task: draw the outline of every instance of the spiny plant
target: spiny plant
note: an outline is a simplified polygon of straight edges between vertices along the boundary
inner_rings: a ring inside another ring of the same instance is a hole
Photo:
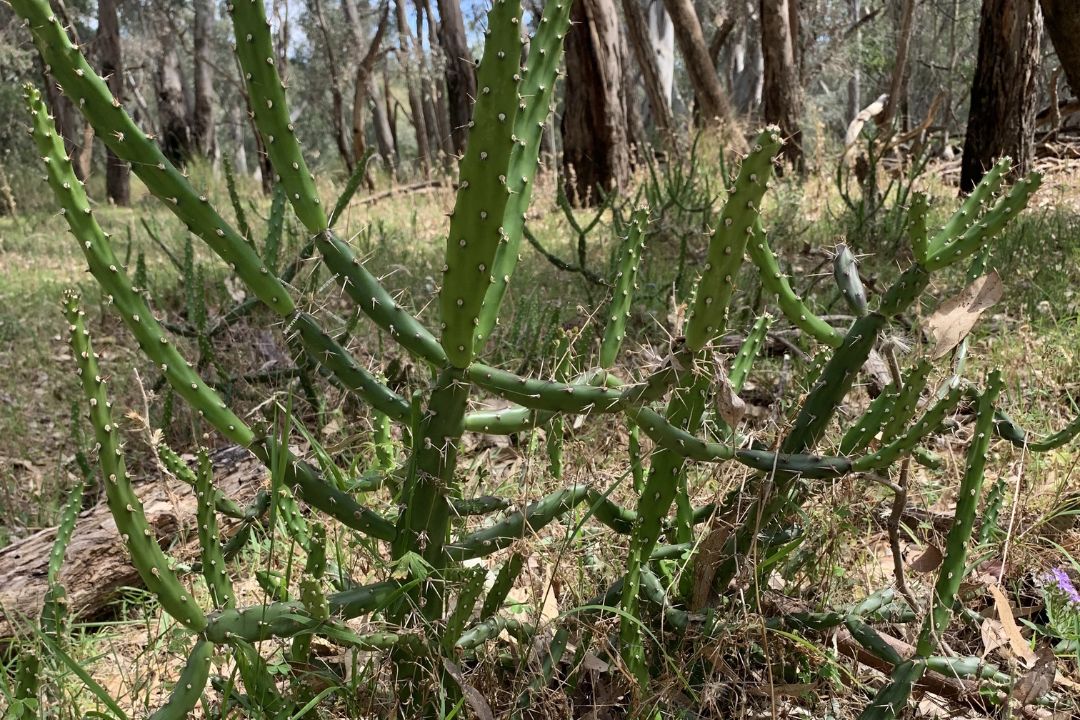
[[[889,717],[901,711],[919,674],[942,663],[934,654],[955,606],[992,432],[1034,451],[1059,445],[1080,432],[1080,421],[1048,440],[1033,442],[996,407],[1001,382],[992,374],[983,391],[954,377],[940,394],[926,393],[931,364],[918,360],[849,425],[833,455],[821,447],[854,382],[892,322],[924,296],[932,274],[978,253],[1026,204],[1040,183],[1035,174],[998,193],[1009,163],[1003,159],[939,232],[927,232],[925,199],[916,197],[909,218],[914,261],[871,307],[850,257],[839,258],[837,278],[856,319],[846,331],[832,327],[795,294],[768,244],[761,213],[782,141],[776,128],[762,130],[738,169],[711,235],[684,330],[662,364],[624,381],[615,372],[649,224],[648,208],[636,212],[621,246],[597,364],[573,377],[570,366],[589,366],[585,354],[557,367],[553,379],[526,377],[481,362],[515,268],[537,169],[541,132],[551,105],[571,5],[551,0],[538,18],[523,67],[522,6],[513,0],[496,0],[489,13],[485,50],[477,69],[477,95],[442,264],[438,337],[385,288],[333,227],[351,191],[327,215],[293,129],[262,0],[239,0],[230,6],[239,61],[257,124],[281,190],[330,274],[362,313],[429,372],[430,381],[404,397],[359,363],[318,317],[302,309],[287,279],[190,184],[133,121],[70,40],[45,0],[13,0],[52,75],[112,151],[127,163],[156,197],[235,271],[254,297],[275,314],[296,354],[371,408],[378,450],[377,478],[349,483],[333,457],[320,450],[317,468],[289,448],[290,423],[246,423],[179,352],[101,229],[37,90],[26,88],[33,136],[65,219],[111,305],[176,394],[223,437],[249,450],[272,471],[272,489],[247,509],[217,495],[205,457],[194,472],[164,451],[164,461],[199,493],[200,562],[212,607],[204,607],[151,534],[125,469],[122,442],[84,317],[73,294],[65,304],[109,506],[141,577],[166,612],[195,637],[189,660],[159,718],[183,717],[204,693],[215,651],[231,652],[250,703],[270,714],[290,712],[254,643],[288,638],[290,659],[311,662],[311,635],[353,649],[385,653],[394,666],[401,716],[436,715],[464,691],[453,657],[475,653],[504,630],[529,640],[536,629],[504,612],[504,603],[524,563],[521,553],[511,554],[484,597],[484,576],[464,563],[508,548],[585,503],[592,517],[631,539],[624,576],[597,603],[618,608],[620,657],[644,694],[664,652],[649,624],[658,614],[681,632],[703,627],[699,595],[725,596],[738,576],[755,581],[755,558],[768,556],[799,509],[832,481],[851,474],[883,473],[919,450],[966,397],[975,398],[978,413],[955,525],[914,658],[898,658],[865,621],[870,605],[837,615],[871,651],[884,652],[897,669],[865,717]],[[572,415],[618,414],[654,444],[648,458],[635,434],[629,464],[639,479],[636,508],[622,508],[592,486],[570,485],[470,532],[459,518],[508,510],[498,498],[464,498],[458,455],[463,433],[511,434],[546,425],[552,470],[558,475],[567,459],[559,443]],[[745,382],[772,318],[758,318],[728,371],[714,359],[713,346],[730,328],[736,285],[746,257],[783,315],[822,348],[804,379],[809,390],[780,438],[756,437],[718,410]],[[216,521],[218,512],[244,519],[246,528],[268,511],[307,553],[296,601],[272,572],[259,576],[272,601],[239,608],[228,570],[233,540],[222,547]],[[381,543],[394,563],[390,575],[367,586],[348,583],[329,593],[325,530],[307,522],[298,500],[370,543]],[[759,472],[755,481],[715,506],[693,507],[690,464],[736,462]],[[388,490],[399,512],[390,517],[362,502],[362,491]],[[507,410],[469,411],[477,389],[513,403]],[[695,528],[704,522],[732,527],[719,543],[702,544]],[[567,629],[561,626],[548,652],[547,678],[567,646]],[[390,441],[389,423],[402,426],[406,453],[401,465]],[[386,630],[358,633],[347,620],[378,616]],[[670,571],[672,559],[693,571],[695,589]]]

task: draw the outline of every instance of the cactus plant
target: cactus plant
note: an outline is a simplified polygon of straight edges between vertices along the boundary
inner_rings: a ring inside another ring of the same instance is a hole
[[[27,89],[33,136],[64,218],[114,310],[176,395],[226,439],[248,449],[274,473],[273,488],[245,509],[217,494],[205,454],[194,472],[162,444],[161,463],[196,489],[202,569],[213,607],[200,608],[149,530],[124,469],[123,449],[85,323],[73,295],[66,306],[111,511],[141,576],[164,610],[197,636],[188,664],[161,718],[184,715],[201,692],[215,647],[231,651],[250,694],[278,704],[264,662],[251,645],[271,638],[292,639],[291,659],[308,660],[313,634],[352,648],[386,652],[398,666],[402,700],[431,712],[439,690],[424,685],[427,669],[445,675],[441,657],[474,650],[504,630],[528,637],[533,629],[499,612],[525,561],[517,551],[505,562],[470,628],[485,575],[462,564],[507,549],[587,502],[589,517],[630,538],[625,574],[606,598],[620,606],[620,651],[643,690],[650,680],[644,598],[680,630],[691,621],[666,576],[650,567],[661,558],[695,560],[695,525],[714,515],[740,519],[716,564],[715,590],[724,593],[758,542],[830,481],[852,473],[883,472],[915,451],[972,389],[958,381],[919,411],[932,367],[916,360],[900,386],[888,389],[843,433],[834,456],[823,448],[853,384],[893,319],[919,302],[933,272],[982,251],[1039,187],[1035,174],[994,199],[1009,164],[1000,162],[955,215],[932,236],[926,229],[926,199],[915,196],[908,226],[916,261],[878,298],[869,298],[847,249],[837,252],[836,278],[857,319],[843,332],[827,323],[796,293],[768,244],[762,213],[781,141],[778,128],[763,129],[742,161],[713,229],[684,332],[663,364],[632,379],[620,377],[614,365],[625,338],[649,221],[649,208],[635,210],[618,253],[597,367],[572,376],[569,348],[551,377],[529,377],[481,362],[514,270],[536,173],[542,128],[550,110],[571,2],[550,0],[539,15],[523,68],[522,6],[515,0],[494,0],[477,78],[479,90],[444,249],[437,333],[385,289],[334,227],[360,182],[360,169],[328,214],[292,126],[261,0],[235,0],[231,7],[238,60],[278,185],[271,211],[271,232],[260,255],[241,211],[234,229],[134,123],[70,40],[45,0],[11,0],[53,74],[116,156],[130,164],[152,194],[232,268],[257,300],[274,312],[305,366],[317,367],[370,408],[376,459],[370,479],[344,483],[334,457],[317,448],[318,470],[290,449],[288,433],[274,434],[267,419],[246,422],[181,354],[101,229],[37,90]],[[465,498],[457,460],[463,432],[510,434],[546,425],[553,475],[569,460],[560,445],[569,415],[617,415],[632,428],[630,452],[637,506],[626,509],[595,488],[575,483],[512,511],[501,498]],[[733,323],[739,273],[753,274],[786,319],[824,349],[805,376],[809,390],[773,448],[712,416],[718,393],[741,390],[773,319],[762,313],[750,329],[724,384],[717,381],[714,345]],[[359,363],[317,317],[299,308],[289,284],[297,264],[276,273],[286,202],[312,240],[300,256],[317,251],[330,275],[374,326],[430,371],[430,382],[404,397]],[[955,535],[950,535],[946,563],[952,576],[940,581],[916,658],[902,661],[876,707],[897,708],[931,658],[933,634],[944,626],[962,567],[991,431],[1029,449],[1050,449],[1080,433],[1080,422],[1037,444],[995,407],[999,385],[993,375],[979,399],[979,415]],[[272,596],[266,604],[237,608],[227,561],[266,511],[308,555],[294,600],[285,576],[259,575]],[[329,592],[324,525],[305,519],[300,503],[386,549],[393,570],[387,579]],[[718,507],[694,508],[690,462],[739,463],[757,472],[746,495],[736,492]],[[398,516],[389,518],[357,498],[384,488],[391,489]],[[358,634],[344,621],[378,612],[394,631]],[[509,400],[514,407],[495,411],[468,411],[477,390]],[[241,532],[222,548],[217,527],[217,512],[243,520]],[[545,676],[566,648],[565,628],[557,629]],[[471,532],[462,517],[507,511]],[[392,423],[401,424],[404,462],[399,464]],[[852,619],[848,625],[871,645],[875,639]],[[638,432],[655,445],[646,456]]]

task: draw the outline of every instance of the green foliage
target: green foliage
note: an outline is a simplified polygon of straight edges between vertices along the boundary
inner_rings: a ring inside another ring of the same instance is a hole
[[[48,181],[94,277],[171,390],[222,436],[251,451],[272,473],[272,488],[246,509],[217,494],[205,453],[194,472],[162,444],[158,448],[163,465],[197,489],[201,569],[214,607],[201,609],[150,531],[125,471],[122,444],[82,313],[73,295],[65,303],[110,508],[140,575],[164,610],[197,637],[180,682],[157,717],[181,717],[198,702],[216,648],[233,655],[250,703],[270,713],[294,712],[253,643],[290,639],[289,663],[315,666],[314,635],[342,647],[382,653],[394,664],[404,712],[432,716],[444,698],[465,690],[450,664],[458,653],[472,655],[504,630],[530,641],[538,628],[504,613],[503,604],[523,568],[524,555],[514,549],[480,606],[486,573],[464,563],[511,548],[588,503],[586,517],[630,537],[624,576],[608,595],[620,620],[619,651],[641,694],[647,692],[665,651],[651,628],[657,617],[682,633],[695,621],[692,595],[725,594],[742,569],[763,558],[767,568],[794,547],[789,527],[807,501],[850,473],[886,472],[934,434],[971,388],[959,382],[924,404],[932,363],[916,357],[898,389],[888,389],[844,432],[836,455],[828,455],[829,433],[859,374],[893,322],[921,299],[933,273],[980,252],[1027,203],[1040,182],[1036,174],[994,199],[1006,166],[1000,163],[938,234],[926,235],[926,203],[916,196],[908,225],[916,260],[879,298],[868,298],[849,250],[839,248],[834,275],[857,320],[843,331],[815,313],[794,291],[767,242],[762,213],[781,141],[778,128],[763,129],[739,167],[713,225],[701,276],[684,284],[693,292],[685,329],[659,365],[624,381],[615,370],[631,313],[652,207],[635,210],[617,253],[599,351],[599,368],[572,375],[590,356],[562,334],[550,376],[534,377],[480,362],[516,265],[571,4],[547,2],[522,67],[521,4],[495,0],[477,78],[479,91],[445,247],[440,296],[440,339],[368,269],[358,253],[331,229],[363,175],[354,175],[329,219],[294,132],[261,1],[239,0],[231,8],[238,52],[257,126],[279,180],[262,249],[253,240],[242,204],[231,185],[236,231],[130,120],[70,40],[44,0],[12,0],[47,63],[110,149],[133,166],[150,191],[216,253],[283,326],[301,373],[317,371],[372,410],[373,479],[346,480],[357,459],[320,446],[315,431],[301,430],[320,466],[314,468],[290,448],[290,430],[301,417],[268,400],[248,423],[200,373],[213,354],[200,344],[200,363],[189,364],[149,309],[142,277],[137,291],[99,224],[37,91],[27,89],[34,139],[48,170]],[[560,478],[575,459],[562,440],[574,433],[568,415],[615,415],[630,426],[636,508],[624,508],[590,485],[573,483],[513,511],[501,498],[467,497],[458,458],[465,432],[508,434],[543,426],[552,476]],[[1037,445],[995,408],[1001,384],[993,374],[978,398],[976,428],[945,560],[914,659],[900,663],[866,717],[896,715],[926,667],[956,601],[992,431],[1031,450],[1055,447],[1076,435],[1080,421]],[[293,296],[294,265],[278,274],[287,201],[304,227],[326,270],[361,313],[420,369],[409,394],[370,371],[347,351],[347,336],[333,334]],[[744,437],[728,409],[747,382],[772,320],[740,295],[742,275],[821,351],[799,380],[808,390],[777,438]],[[261,568],[255,575],[269,597],[263,605],[237,607],[228,560],[267,511],[272,539],[280,532],[307,554],[303,569]],[[359,586],[331,573],[325,518],[338,520],[352,542],[368,544],[385,562],[386,579]],[[745,489],[712,506],[694,508],[692,462],[738,463],[753,471]],[[189,324],[204,338],[211,332],[194,247],[183,258]],[[519,710],[550,678],[569,641],[562,625],[544,654],[539,679],[518,700]],[[726,380],[714,354],[717,340],[744,320],[749,327]],[[734,525],[706,556],[694,526],[716,515]],[[887,654],[878,636],[853,612],[836,616],[867,646]],[[392,491],[397,517],[366,506],[358,492]],[[478,389],[513,404],[506,410],[469,412]],[[217,513],[243,519],[239,536],[222,548]],[[541,310],[521,333],[534,343],[556,323]],[[658,556],[694,568],[693,584],[664,572]],[[346,622],[363,616],[388,623],[390,630],[360,633]],[[503,513],[471,531],[460,517]],[[400,424],[401,464],[392,423]]]

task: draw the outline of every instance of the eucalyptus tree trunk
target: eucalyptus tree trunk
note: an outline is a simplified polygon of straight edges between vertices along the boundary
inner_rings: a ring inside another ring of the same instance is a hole
[[[1022,176],[1030,170],[1034,155],[1034,141],[1038,71],[1042,25],[1042,17],[1037,0],[983,0],[982,7],[976,68],[971,90],[971,101],[961,168],[960,191],[965,192],[972,190],[995,160],[1006,155],[1013,158],[1013,176]]]
[[[417,8],[418,18],[422,16],[426,17],[430,55],[425,61],[430,68],[425,70],[425,78],[429,81],[431,103],[434,115],[434,124],[428,127],[433,129],[438,139],[438,146],[449,161],[457,154],[453,142],[450,117],[448,112],[445,85],[445,68],[440,66],[440,62],[445,67],[445,59],[439,59],[434,50],[440,46],[434,12],[430,0],[417,0]],[[421,35],[418,22],[418,36]]]
[[[194,101],[192,122],[195,144],[198,150],[204,157],[212,158],[216,150],[215,100],[214,96],[212,68],[211,63],[214,11],[214,0],[195,0],[193,37],[194,49]]]
[[[802,104],[796,55],[796,41],[791,20],[791,0],[761,0],[760,6],[761,28],[761,42],[764,60],[764,115],[766,122],[778,124],[785,140],[783,155],[794,167],[801,169],[804,162],[800,118]]]
[[[361,48],[367,47],[363,54],[356,62],[351,118],[354,162],[360,162],[367,148],[365,111],[370,107],[377,151],[392,178],[396,165],[393,139],[385,107],[374,79],[375,65],[381,55],[381,47],[389,22],[389,5],[383,5],[375,33],[370,42],[366,41],[360,19],[352,0],[342,0],[342,10],[353,38],[354,52],[359,53]]]
[[[164,43],[159,59],[157,78],[157,102],[160,128],[161,132],[160,142],[163,152],[172,163],[183,166],[193,153],[195,145],[189,122],[189,115],[184,88],[180,56],[175,45]]]
[[[563,160],[567,196],[578,206],[592,205],[601,200],[597,188],[606,192],[624,185],[629,178],[630,162],[626,108],[623,92],[624,83],[620,55],[620,33],[618,17],[613,0],[576,0],[571,14],[573,25],[565,40],[566,67],[565,100],[562,120]]]
[[[1041,7],[1045,20],[1046,28],[1054,47],[1055,52],[1061,65],[1074,96],[1080,97],[1080,4],[1075,0],[1041,0]]]
[[[445,55],[447,95],[454,149],[459,156],[465,152],[468,126],[472,115],[472,103],[476,95],[475,69],[458,0],[436,0],[440,19],[438,36]]]
[[[403,69],[411,115],[416,141],[418,156],[425,175],[429,174],[431,167],[431,156],[422,100],[413,67],[415,42],[406,16],[404,0],[395,0],[396,15],[401,65]]]
[[[862,37],[861,28],[856,27],[852,40],[852,48],[854,56],[854,61],[850,63],[850,73],[847,90],[847,109],[845,121],[850,122],[862,108],[861,101],[861,57]],[[860,0],[848,0],[849,14],[849,20],[853,25],[858,22],[861,13]]]
[[[335,144],[348,172],[351,174],[355,165],[355,159],[347,138],[344,115],[344,99],[338,59],[334,39],[330,32],[322,5],[321,0],[310,0],[310,9],[315,18],[323,39],[328,71],[330,78],[330,87],[332,106],[331,124],[334,131]]]
[[[658,6],[666,19],[666,13],[658,1],[649,7],[650,22],[647,22],[638,0],[622,0],[622,6],[627,25],[628,38],[640,71],[652,119],[661,136],[669,144],[672,137],[673,120],[671,106],[672,76],[666,77],[660,63],[660,53],[654,41],[652,30],[652,9]],[[670,20],[667,24],[670,30]]]
[[[734,128],[734,118],[729,99],[721,84],[720,79],[711,60],[697,13],[691,0],[664,0],[664,4],[672,20],[676,41],[683,59],[689,79],[700,104],[700,116],[704,125],[719,124],[726,128]]]
[[[648,0],[646,7],[646,13],[647,29],[653,57],[657,66],[663,97],[670,111],[673,101],[675,58],[675,35],[674,26],[662,0]]]
[[[96,47],[102,76],[106,81],[113,96],[122,103],[124,98],[123,63],[119,24],[117,0],[98,0],[98,29]],[[130,201],[130,168],[107,149],[106,154],[106,190],[108,198],[117,205],[127,206]]]
[[[729,85],[734,105],[739,113],[748,113],[756,111],[761,105],[762,101],[764,70],[764,62],[761,44],[761,35],[757,9],[758,4],[756,0],[737,0],[733,4],[733,21],[736,29],[726,65]]]

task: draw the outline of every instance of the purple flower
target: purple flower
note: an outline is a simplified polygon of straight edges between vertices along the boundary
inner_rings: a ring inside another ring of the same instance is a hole
[[[1079,591],[1063,567],[1057,567],[1050,571],[1048,575],[1048,580],[1054,584],[1060,592],[1062,592],[1071,603],[1080,604],[1080,589]]]

